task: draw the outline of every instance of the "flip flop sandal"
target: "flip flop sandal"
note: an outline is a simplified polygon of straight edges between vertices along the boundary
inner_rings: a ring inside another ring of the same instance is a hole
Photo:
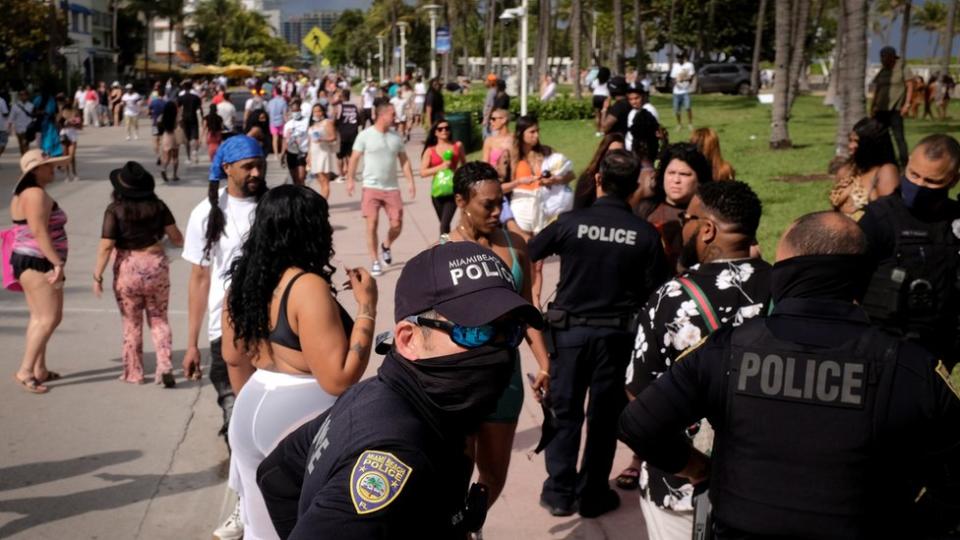
[[[41,384],[51,381],[55,381],[62,378],[62,376],[60,373],[53,371],[48,371],[47,375],[44,379],[36,378],[36,381]]]
[[[35,378],[31,377],[23,380],[19,379],[15,374],[12,378],[26,391],[35,394],[44,394],[50,391],[49,389],[38,382]]]
[[[638,488],[640,473],[636,468],[628,467],[622,471],[615,480],[617,487],[623,490],[633,490]]]

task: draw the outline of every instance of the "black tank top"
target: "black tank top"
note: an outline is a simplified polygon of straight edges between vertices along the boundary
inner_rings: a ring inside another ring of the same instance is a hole
[[[302,351],[299,336],[293,332],[288,320],[287,311],[287,305],[288,297],[294,283],[308,272],[301,272],[291,279],[285,289],[280,302],[277,324],[269,335],[269,341],[297,351]],[[354,321],[349,315],[339,302],[335,300],[337,305],[346,336],[348,340],[352,332]]]

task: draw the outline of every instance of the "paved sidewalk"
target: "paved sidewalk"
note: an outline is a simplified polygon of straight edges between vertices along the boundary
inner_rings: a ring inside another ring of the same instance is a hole
[[[191,384],[180,379],[174,391],[150,385],[136,386],[119,383],[121,339],[119,314],[109,290],[100,301],[91,292],[91,278],[103,211],[112,191],[106,174],[129,159],[138,160],[156,175],[158,195],[168,203],[182,230],[194,205],[206,197],[208,161],[204,150],[200,164],[181,167],[179,184],[161,184],[146,124],[142,121],[140,141],[124,141],[122,128],[90,128],[81,134],[78,156],[80,182],[54,184],[49,191],[69,215],[70,256],[68,260],[64,320],[48,346],[49,367],[64,374],[64,379],[50,384],[51,392],[40,397],[21,391],[11,377],[19,364],[28,312],[22,295],[0,291],[0,347],[5,375],[0,376],[0,391],[5,396],[0,413],[0,538],[62,538],[153,539],[207,538],[224,515],[227,454],[222,439],[216,436],[221,416],[208,380]],[[634,539],[646,537],[634,491],[624,495],[621,509],[599,519],[553,518],[538,506],[538,494],[545,475],[542,455],[530,455],[539,437],[540,409],[528,393],[518,428],[509,478],[501,498],[490,512],[483,536],[489,540],[521,538]],[[395,261],[379,279],[378,333],[392,328],[394,285],[404,262],[438,240],[438,223],[429,199],[429,184],[417,177],[417,198],[405,201],[404,230],[393,250]],[[330,215],[335,229],[336,267],[368,265],[358,193],[348,199],[343,184],[333,184]],[[174,334],[174,365],[178,367],[185,347],[188,264],[171,248],[171,323]],[[9,223],[9,195],[19,174],[17,149],[9,147],[0,162],[0,224]],[[546,263],[544,299],[549,297],[556,283],[559,264],[554,261]],[[283,182],[286,171],[271,157],[267,182],[272,186]],[[418,129],[406,150],[414,163],[418,165],[423,135]],[[536,365],[528,349],[523,347],[523,372],[536,372]],[[145,333],[146,372],[151,372],[154,361],[149,335]],[[630,458],[621,444],[614,470],[624,467]],[[351,293],[345,291],[339,297],[348,311],[356,309]],[[365,376],[374,374],[382,358],[373,356]],[[386,233],[386,219],[381,219],[381,233]]]

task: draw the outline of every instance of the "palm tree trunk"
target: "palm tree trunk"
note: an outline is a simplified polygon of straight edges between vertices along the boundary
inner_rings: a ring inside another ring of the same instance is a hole
[[[905,0],[903,7],[902,24],[900,40],[900,46],[898,50],[899,55],[903,58],[906,58],[907,44],[911,20],[912,0]]]
[[[496,21],[496,0],[487,0],[485,27],[485,69],[485,73],[491,73],[494,71],[493,64],[493,51],[494,33]]]
[[[793,21],[791,55],[789,66],[787,112],[789,118],[794,101],[795,101],[804,63],[803,62],[806,40],[807,21],[809,16],[810,0],[793,0],[794,4],[792,13]]]
[[[667,51],[668,59],[668,71],[672,69],[672,65],[675,61],[674,33],[674,24],[676,4],[676,0],[671,0],[668,21],[668,53]]]
[[[642,24],[641,7],[640,0],[633,0],[633,24],[635,43],[635,62],[638,75],[641,76],[646,73],[645,44],[645,37]]]
[[[172,74],[173,46],[173,34],[175,30],[174,24],[174,20],[172,14],[168,18],[168,75]]]
[[[552,25],[551,16],[551,5],[550,0],[539,0],[538,28],[538,37],[535,58],[535,64],[534,68],[536,75],[536,79],[538,86],[548,72],[550,29]]]
[[[776,71],[774,85],[774,99],[772,115],[771,135],[769,145],[772,149],[788,148],[792,146],[789,135],[788,126],[788,106],[789,68],[792,20],[792,0],[776,0],[775,6],[776,30],[776,48],[775,61]]]
[[[844,138],[849,133],[855,123],[866,115],[866,107],[865,84],[867,61],[867,37],[868,5],[867,0],[843,0],[845,11],[847,39],[845,45],[842,79],[845,95],[843,116]]]
[[[581,13],[582,9],[581,0],[571,0],[571,10],[570,27],[572,46],[572,73],[574,88],[574,97],[579,100],[582,96],[582,91],[580,74],[581,62],[581,42],[582,38]]]
[[[755,95],[759,90],[759,83],[760,59],[765,15],[767,10],[768,0],[760,0],[760,5],[757,14],[757,19],[751,69],[751,93]]]
[[[613,0],[612,7],[612,13],[614,21],[614,29],[613,52],[612,56],[613,64],[616,73],[621,74],[625,73],[624,64],[624,45],[623,4],[623,0]]]
[[[952,59],[953,43],[954,39],[955,25],[958,9],[960,9],[960,0],[953,0],[950,5],[946,24],[946,28],[943,37],[944,46],[943,56],[941,61],[940,72],[944,74],[948,73],[950,63]]]

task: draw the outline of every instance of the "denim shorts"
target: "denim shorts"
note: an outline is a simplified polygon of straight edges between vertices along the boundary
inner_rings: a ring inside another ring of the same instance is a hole
[[[4,130],[5,131],[0,131],[0,148],[1,148],[5,147],[8,143],[9,136],[9,132]]]
[[[679,113],[682,110],[691,110],[691,99],[689,93],[684,93],[682,94],[673,94],[673,109],[675,113]]]

